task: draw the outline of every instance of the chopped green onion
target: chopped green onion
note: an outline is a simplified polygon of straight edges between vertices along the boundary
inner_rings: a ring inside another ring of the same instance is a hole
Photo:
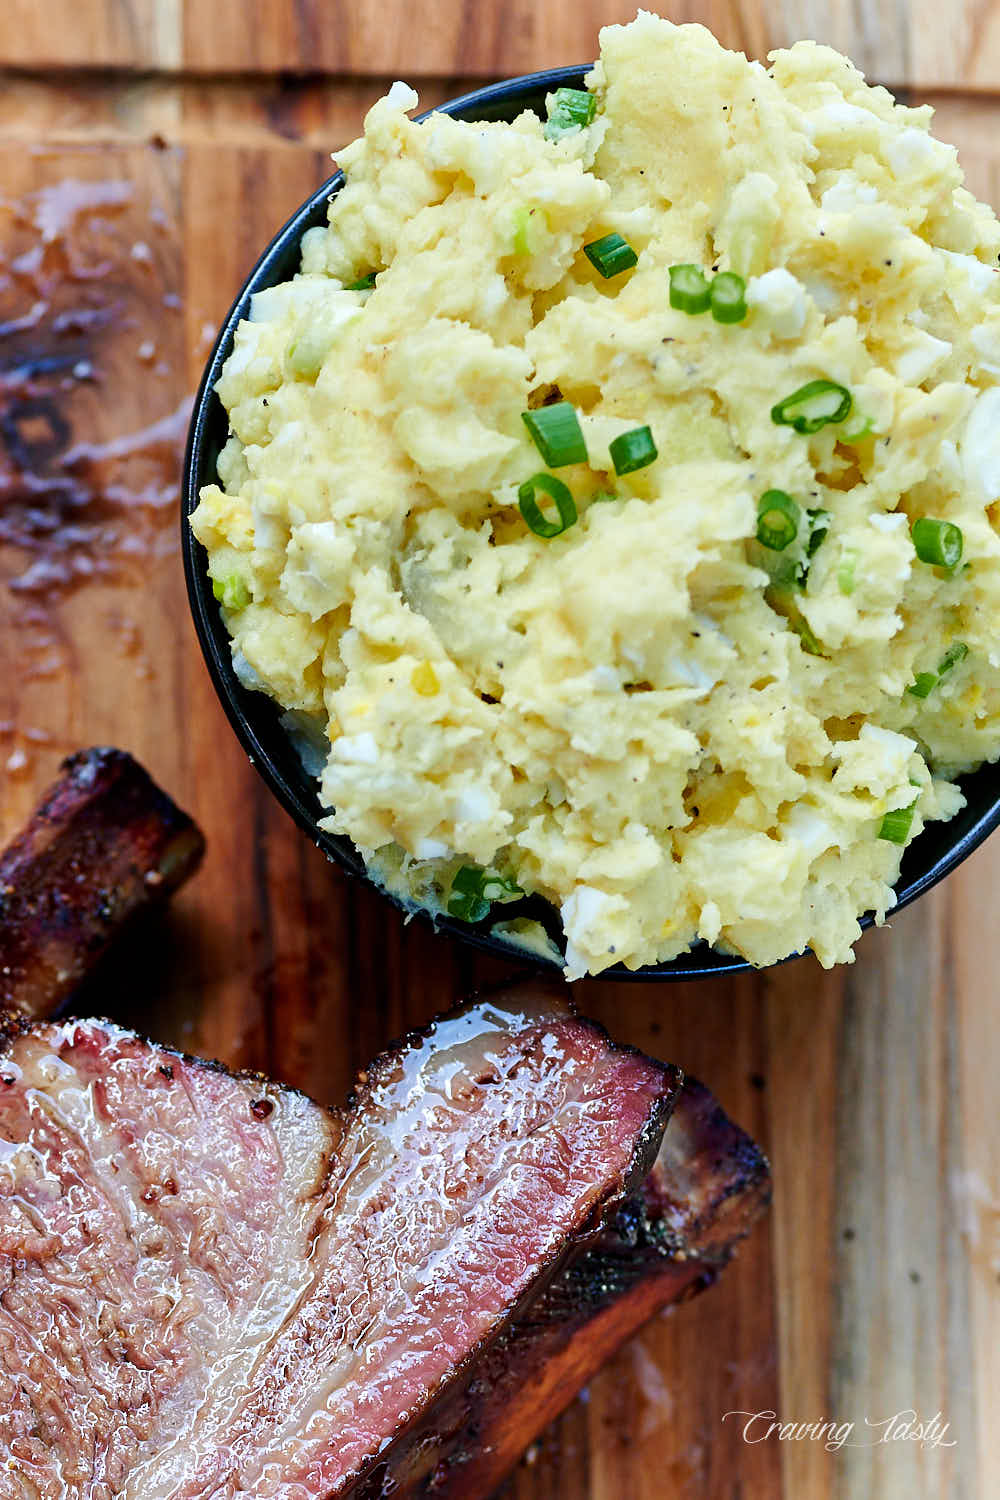
[[[840,423],[850,414],[852,403],[850,392],[843,386],[826,379],[817,379],[806,384],[773,406],[771,410],[772,421],[779,425],[791,425],[796,432],[807,434],[815,433],[828,423]]]
[[[812,558],[828,535],[831,516],[830,512],[822,508],[807,509],[807,513],[810,529],[806,550],[808,558]]]
[[[523,889],[511,879],[491,869],[483,872],[483,894],[485,898],[491,901],[515,899],[525,894]]]
[[[522,413],[522,418],[546,464],[554,468],[587,461],[587,449],[576,411],[571,403],[564,401]]]
[[[794,613],[790,613],[786,618],[791,629],[798,635],[803,650],[812,656],[823,657],[825,653],[822,645],[806,619],[796,609]]]
[[[376,282],[376,272],[372,271],[363,277],[345,286],[346,290],[360,291],[374,289]]]
[[[911,536],[918,558],[925,563],[950,569],[957,567],[961,560],[963,548],[963,536],[959,527],[949,522],[928,518],[920,518],[911,526]]]
[[[669,268],[670,287],[669,292],[669,299],[671,307],[691,315],[696,315],[706,312],[710,306],[711,294],[709,283],[701,268],[693,264],[679,264]]]
[[[589,92],[562,87],[557,89],[551,97],[547,122],[544,128],[545,138],[553,141],[588,125],[592,122],[596,109],[596,98]]]
[[[813,656],[824,657],[826,653],[823,646],[799,608],[794,587],[772,586],[765,590],[764,598],[770,608],[784,619],[789,629],[797,635],[804,651]]]
[[[922,672],[917,674],[912,684],[907,688],[907,692],[917,698],[924,699],[928,697],[938,681],[938,674],[933,672]]]
[[[801,590],[805,590],[809,576],[811,560],[829,533],[830,512],[821,508],[813,508],[806,511],[807,529],[805,540],[805,559],[795,564],[795,584]]]
[[[777,592],[796,592],[801,590],[804,570],[800,561],[795,557],[794,553],[777,551],[764,546],[754,538],[748,540],[747,549],[748,561],[768,574],[770,588]]]
[[[463,921],[470,922],[478,922],[489,914],[491,903],[484,895],[483,888],[484,871],[474,866],[463,866],[458,870],[453,878],[447,904],[449,914]]]
[[[909,836],[913,819],[913,814],[918,797],[908,805],[888,812],[883,817],[877,837],[899,845],[905,845]]]
[[[927,697],[939,681],[968,655],[969,647],[963,642],[955,642],[946,652],[939,663],[937,672],[923,672],[918,674],[907,690],[913,696],[923,699]]]
[[[770,489],[762,496],[758,505],[756,537],[762,545],[774,551],[783,551],[796,537],[801,516],[800,507],[787,493],[778,489]]]
[[[535,253],[539,247],[540,235],[539,231],[548,228],[548,222],[544,211],[536,205],[521,204],[514,210],[513,219],[512,252],[519,255],[530,255]]]
[[[624,432],[609,443],[609,452],[617,474],[621,475],[633,472],[652,464],[659,455],[649,425]]]
[[[288,350],[288,364],[292,373],[305,379],[315,379],[319,374],[329,349],[329,341],[320,337],[313,331],[308,331],[292,343]]]
[[[577,509],[570,490],[562,481],[547,473],[538,473],[519,487],[518,498],[521,514],[532,532],[541,537],[548,539],[559,535],[573,525],[578,517]],[[538,490],[542,491],[554,501],[559,517],[559,521],[551,521],[544,515],[535,497]]]
[[[638,257],[632,246],[618,233],[611,233],[584,246],[584,252],[588,258],[603,278],[609,279],[636,265]]]
[[[733,324],[741,322],[746,318],[748,310],[746,299],[746,281],[734,272],[723,272],[715,277],[710,286],[710,305],[713,318],[718,322],[725,324]]]
[[[938,672],[941,677],[949,672],[969,654],[969,646],[963,642],[956,642],[947,650],[938,667]]]
[[[515,882],[493,870],[484,870],[475,866],[463,866],[454,874],[447,904],[448,914],[467,922],[478,922],[488,915],[492,902],[499,899],[511,899],[525,894]]]
[[[241,574],[233,573],[222,579],[213,579],[213,593],[216,600],[228,610],[236,612],[245,609],[250,601],[250,592],[247,582]]]
[[[846,596],[850,596],[854,591],[856,585],[855,570],[859,555],[856,549],[845,549],[842,553],[837,573],[837,582],[840,592]]]

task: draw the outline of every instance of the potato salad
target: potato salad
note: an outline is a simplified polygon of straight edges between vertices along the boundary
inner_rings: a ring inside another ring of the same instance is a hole
[[[631,25],[607,27],[585,88],[555,90],[543,119],[529,110],[509,123],[462,123],[440,112],[414,123],[415,93],[400,83],[369,111],[362,138],[336,155],[347,181],[330,201],[329,222],[304,234],[300,274],[255,296],[217,386],[232,432],[194,516],[242,682],[276,699],[307,744],[330,831],[350,837],[376,880],[408,901],[546,948],[548,939],[512,905],[528,893],[549,902],[567,978],[670,960],[700,941],[764,966],[809,946],[825,966],[851,960],[862,914],[886,917],[906,845],[964,805],[956,777],[1000,755],[1000,226],[965,188],[954,150],[930,134],[931,109],[902,107],[831,49],[804,41],[760,64],[721,47],[708,31],[641,13]]]

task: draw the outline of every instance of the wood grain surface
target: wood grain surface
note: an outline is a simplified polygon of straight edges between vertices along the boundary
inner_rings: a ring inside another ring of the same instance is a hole
[[[304,0],[8,0],[0,12],[0,60],[10,67],[0,94],[0,834],[18,824],[69,749],[106,741],[130,748],[201,823],[209,840],[205,867],[171,912],[143,928],[80,1002],[188,1049],[268,1071],[328,1101],[342,1098],[355,1071],[394,1035],[474,988],[516,976],[517,968],[451,945],[330,867],[273,802],[235,742],[218,707],[189,624],[178,552],[176,486],[186,410],[214,327],[269,234],[328,171],[328,152],[357,132],[364,109],[396,72],[418,79],[427,104],[463,90],[466,79],[593,56],[597,26],[631,10],[601,3],[315,3]],[[992,841],[932,895],[860,943],[856,965],[827,975],[809,958],[760,975],[680,987],[583,982],[573,996],[618,1035],[697,1073],[772,1155],[774,1211],[715,1290],[648,1326],[531,1453],[503,1493],[515,1500],[984,1500],[1000,1493],[995,1434],[1000,1416],[1000,1148],[996,1084],[1000,1027],[1000,840]],[[938,132],[958,143],[973,190],[1000,203],[1000,104],[985,96],[1000,77],[1000,9],[992,4],[782,5],[719,3],[673,9],[712,23],[723,38],[755,53],[804,33],[846,46],[872,72],[938,104]],[[855,1422],[850,1442],[832,1451],[819,1442],[744,1441],[740,1412],[775,1411],[785,1422]],[[944,1447],[889,1440],[876,1424],[907,1410],[949,1424]]]
[[[558,64],[583,62],[595,55],[599,27],[632,19],[637,5],[625,0],[394,0],[209,0],[5,0],[0,43],[0,64],[32,69],[74,68],[226,74],[286,71],[311,75],[504,76]],[[898,0],[891,4],[837,0],[771,4],[764,0],[685,0],[660,9],[676,21],[698,21],[710,26],[725,44],[758,56],[807,36],[840,48],[876,79],[898,86],[993,91],[1000,81],[1000,7],[995,0]]]

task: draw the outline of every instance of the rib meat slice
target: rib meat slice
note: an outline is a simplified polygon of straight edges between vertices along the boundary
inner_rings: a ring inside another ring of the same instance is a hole
[[[477,1361],[464,1385],[455,1385],[402,1444],[397,1445],[368,1481],[363,1500],[482,1500],[491,1495],[532,1442],[566,1407],[620,1345],[660,1309],[711,1284],[769,1202],[770,1178],[766,1161],[750,1138],[730,1121],[704,1086],[688,1077],[677,1100],[657,1160],[639,1192],[619,1212],[590,1247],[569,1263]]]
[[[307,1500],[362,1493],[384,1454],[454,1388],[570,1258],[591,1245],[648,1173],[680,1083],[677,1072],[613,1044],[560,1000],[521,994],[455,1011],[380,1058],[363,1078],[350,1109],[331,1115],[296,1093],[161,1049],[104,1022],[24,1026],[10,1037],[0,1061],[0,1451],[10,1466],[0,1494],[13,1500],[188,1500],[238,1496]]]
[[[94,747],[64,760],[60,775],[22,831],[0,855],[0,1005],[40,1019],[59,1008],[124,927],[141,910],[167,897],[193,873],[201,859],[205,843],[199,830],[126,751]]]

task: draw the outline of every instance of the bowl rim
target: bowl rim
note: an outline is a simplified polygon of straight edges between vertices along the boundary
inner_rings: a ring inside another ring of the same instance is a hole
[[[480,924],[470,924],[410,903],[382,887],[367,871],[359,853],[348,839],[319,830],[309,796],[319,805],[308,774],[298,765],[293,778],[278,765],[258,727],[261,720],[276,728],[280,707],[263,694],[246,689],[236,677],[224,626],[209,583],[204,551],[188,524],[203,485],[217,479],[209,434],[224,410],[213,389],[232,346],[236,326],[247,313],[253,293],[287,278],[285,269],[274,275],[277,266],[295,253],[305,229],[325,221],[326,204],[345,182],[339,170],[323,182],[276,231],[245,278],[214,339],[195,395],[183,462],[180,513],[182,558],[188,598],[197,637],[216,694],[251,764],[283,808],[323,853],[347,872],[366,882],[405,914],[424,920],[462,942],[506,959],[558,974],[561,964],[494,936],[487,924],[498,919],[495,912]],[[593,63],[539,71],[487,84],[414,116],[418,124],[436,112],[473,119],[491,107],[509,115],[511,106],[561,86],[581,86]],[[591,977],[607,981],[678,982],[760,972],[791,962],[804,954],[793,954],[758,970],[746,960],[699,943],[674,960],[630,970],[619,963]],[[908,857],[926,836],[926,829],[907,851],[897,884],[897,899],[886,920],[932,888],[970,855],[1000,824],[1000,786],[991,801],[954,841],[943,840],[943,850],[926,867],[904,879]],[[539,898],[529,898],[534,908],[524,914],[539,917],[557,910]],[[875,924],[870,911],[857,918],[863,930]],[[992,768],[988,763],[961,781],[981,776]],[[521,910],[520,904],[507,908],[513,916]]]

